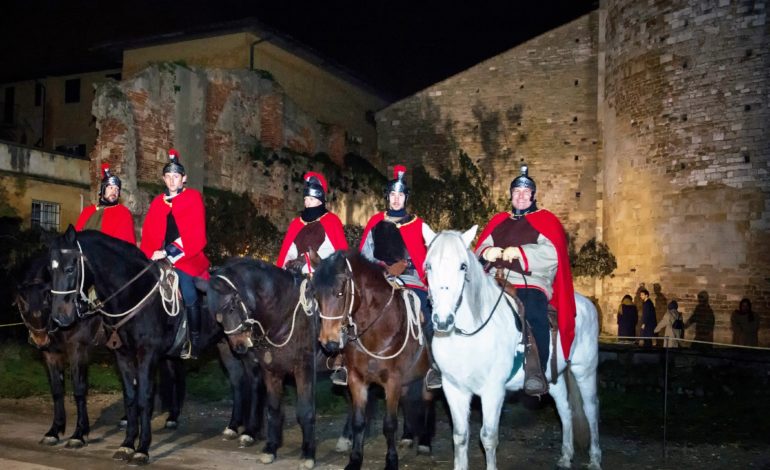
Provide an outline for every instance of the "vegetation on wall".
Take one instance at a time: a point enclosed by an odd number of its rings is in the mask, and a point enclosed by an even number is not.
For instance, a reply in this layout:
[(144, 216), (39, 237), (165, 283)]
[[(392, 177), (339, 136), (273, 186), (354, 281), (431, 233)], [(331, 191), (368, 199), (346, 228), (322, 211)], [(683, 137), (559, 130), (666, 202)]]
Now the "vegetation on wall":
[(611, 274), (617, 267), (616, 259), (606, 244), (602, 242), (597, 242), (595, 238), (591, 238), (581, 247), (579, 251), (575, 252), (573, 243), (570, 243), (570, 258), (573, 276), (578, 276), (597, 277), (602, 278)]

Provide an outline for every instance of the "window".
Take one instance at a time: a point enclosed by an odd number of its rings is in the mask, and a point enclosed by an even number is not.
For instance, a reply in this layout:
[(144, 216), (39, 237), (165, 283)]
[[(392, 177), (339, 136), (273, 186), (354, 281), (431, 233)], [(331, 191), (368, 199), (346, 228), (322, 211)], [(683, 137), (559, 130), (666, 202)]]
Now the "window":
[(65, 81), (65, 103), (80, 103), (80, 93), (81, 83), (80, 79), (70, 79)]
[(60, 211), (60, 204), (52, 202), (32, 200), (31, 225), (33, 227), (39, 227), (49, 231), (59, 231)]
[(77, 156), (86, 157), (86, 144), (74, 144), (72, 145), (59, 145), (55, 147), (55, 151), (70, 155)]
[(14, 124), (15, 98), (15, 87), (7, 87), (4, 92), (3, 113), (3, 118), (2, 122), (5, 124)]
[(44, 87), (42, 83), (35, 83), (34, 106), (37, 107), (41, 106), (43, 101), (44, 91)]
[(118, 81), (121, 81), (122, 76), (123, 75), (119, 72), (116, 73), (106, 74), (105, 77), (108, 78)]

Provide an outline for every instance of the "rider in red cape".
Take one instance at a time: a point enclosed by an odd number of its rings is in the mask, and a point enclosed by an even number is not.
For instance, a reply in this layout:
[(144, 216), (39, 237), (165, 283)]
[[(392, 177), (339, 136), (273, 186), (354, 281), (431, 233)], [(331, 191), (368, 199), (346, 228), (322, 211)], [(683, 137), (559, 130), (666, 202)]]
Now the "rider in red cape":
[[(427, 251), (422, 232), (424, 221), (420, 218), (416, 217), (410, 221), (403, 224), (396, 224), (406, 247), (408, 253), (421, 280), (425, 280), (425, 275), (423, 265)], [(387, 212), (379, 212), (371, 217), (364, 230), (359, 248), (360, 252), (364, 250), (364, 246), (370, 232), (375, 226), (385, 219)], [(424, 288), (424, 283), (414, 285), (406, 284), (409, 287), (420, 287)]]
[(348, 250), (348, 245), (345, 236), (343, 226), (338, 216), (328, 211), (326, 207), (326, 193), (329, 188), (323, 175), (313, 172), (307, 172), (303, 178), (305, 182), (303, 196), (305, 209), (289, 225), (280, 250), (276, 263), (278, 267), (284, 268), (293, 261), (298, 260), (302, 265), (302, 272), (306, 274), (313, 273), (308, 254), (312, 248), (322, 260), (338, 250)]
[[(575, 332), (575, 318), (576, 310), (573, 284), (568, 254), (568, 242), (563, 226), (554, 214), (546, 210), (537, 208), (535, 197), (536, 184), (528, 175), (527, 167), (523, 166), (521, 175), (511, 182), (512, 211), (500, 213), (493, 217), (482, 232), (475, 253), (489, 263), (490, 270), (494, 273), (500, 270), (505, 273), (508, 282), (517, 288), (519, 296), (524, 303), (527, 320), (531, 325), (537, 346), (540, 366), (545, 371), (549, 347), (548, 338), (547, 303), (556, 308), (562, 353), (568, 361)], [(547, 389), (544, 376), (525, 378), (525, 390), (535, 394)]]
[(153, 260), (168, 259), (173, 265), (179, 277), (179, 285), (184, 302), (189, 328), (190, 349), (183, 357), (188, 358), (196, 358), (199, 352), (200, 324), (200, 305), (197, 290), (194, 284), (194, 277), (209, 278), (208, 270), (210, 263), (203, 251), (207, 243), (205, 219), (205, 208), (201, 194), (194, 189), (185, 187), (186, 177), (185, 170), (179, 161), (179, 153), (174, 149), (169, 149), (169, 162), (163, 167), (163, 179), (167, 189), (153, 199), (144, 222), (140, 248), (148, 258)]
[(109, 165), (105, 163), (101, 168), (103, 176), (100, 184), (99, 199), (98, 204), (92, 204), (83, 209), (75, 225), (76, 231), (89, 230), (98, 230), (105, 234), (122, 240), (135, 245), (136, 243), (133, 217), (128, 208), (118, 202), (122, 185), (120, 179), (115, 175), (111, 174)]

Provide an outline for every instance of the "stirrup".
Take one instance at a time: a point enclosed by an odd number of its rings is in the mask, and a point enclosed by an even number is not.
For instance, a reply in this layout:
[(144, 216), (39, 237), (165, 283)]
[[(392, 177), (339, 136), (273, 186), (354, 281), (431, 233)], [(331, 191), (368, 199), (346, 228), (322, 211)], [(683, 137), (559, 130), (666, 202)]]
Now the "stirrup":
[(343, 386), (348, 386), (348, 372), (345, 366), (340, 366), (335, 368), (332, 373), (330, 377), (333, 384)]
[(442, 388), (442, 380), (441, 373), (437, 370), (431, 367), (427, 372), (424, 379), (425, 385), (427, 390), (433, 390)]
[(549, 387), (545, 379), (544, 374), (533, 374), (525, 378), (524, 385), (524, 391), (527, 395), (534, 396), (540, 396), (548, 393)]
[(198, 358), (196, 354), (193, 354), (192, 341), (188, 340), (183, 347), (187, 347), (180, 353), (180, 358), (184, 360), (190, 360), (190, 359), (194, 360)]

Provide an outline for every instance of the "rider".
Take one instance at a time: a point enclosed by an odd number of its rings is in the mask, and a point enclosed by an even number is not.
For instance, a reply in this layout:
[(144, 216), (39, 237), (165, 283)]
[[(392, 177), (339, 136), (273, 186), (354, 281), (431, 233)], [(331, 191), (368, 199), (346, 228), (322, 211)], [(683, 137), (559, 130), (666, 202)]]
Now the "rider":
[(200, 351), (201, 307), (194, 281), (194, 277), (208, 278), (209, 261), (203, 251), (207, 242), (206, 233), (205, 209), (201, 194), (197, 190), (185, 187), (186, 179), (185, 169), (179, 161), (179, 152), (171, 148), (168, 152), (169, 161), (163, 168), (163, 180), (167, 190), (155, 197), (150, 206), (142, 230), (141, 249), (147, 257), (153, 260), (166, 259), (173, 265), (179, 278), (179, 287), (182, 293), (188, 325), (189, 348), (181, 357), (196, 359)]
[(310, 264), (309, 253), (311, 249), (322, 259), (327, 257), (338, 250), (347, 250), (348, 246), (340, 218), (326, 209), (326, 193), (328, 188), (327, 183), (323, 175), (313, 172), (307, 172), (303, 178), (305, 182), (303, 193), (304, 199), (304, 210), (289, 225), (280, 250), (276, 265), (284, 269), (292, 262), (301, 263), (303, 274), (311, 274), (313, 270)]
[(121, 180), (110, 172), (109, 164), (104, 163), (101, 168), (102, 178), (100, 186), (98, 203), (90, 205), (84, 208), (77, 221), (75, 227), (76, 231), (89, 230), (97, 230), (114, 237), (135, 245), (136, 244), (134, 222), (131, 212), (125, 205), (119, 203), (121, 188)]
[[(385, 196), (388, 203), (388, 210), (372, 216), (365, 227), (359, 249), (365, 258), (382, 265), (390, 276), (399, 283), (415, 292), (420, 300), (422, 313), (422, 328), (429, 345), (433, 336), (433, 327), (431, 319), (431, 309), (427, 297), (427, 288), (423, 280), (425, 276), (423, 265), (427, 251), (423, 229), (430, 229), (422, 219), (412, 214), (408, 214), (405, 207), (409, 194), (409, 189), (404, 179), (406, 168), (400, 164), (394, 167), (394, 179), (389, 181), (385, 191)], [(441, 376), (434, 364), (425, 376), (426, 389), (441, 388)], [(344, 385), (347, 381), (347, 371), (343, 366), (336, 369), (332, 376), (332, 382)]]
[(492, 218), (483, 231), (475, 251), (488, 265), (490, 273), (502, 277), (517, 289), (517, 295), (523, 303), (527, 321), (531, 327), (538, 355), (531, 346), (527, 347), (524, 390), (527, 394), (540, 395), (548, 392), (548, 385), (544, 373), (549, 355), (549, 328), (548, 313), (549, 303), (557, 310), (559, 332), (564, 357), (568, 360), (572, 341), (574, 337), (575, 307), (573, 284), (569, 260), (566, 234), (562, 225), (554, 213), (536, 207), (536, 182), (529, 177), (527, 166), (522, 166), (520, 175), (511, 182), (510, 189), (512, 211), (499, 213)]

